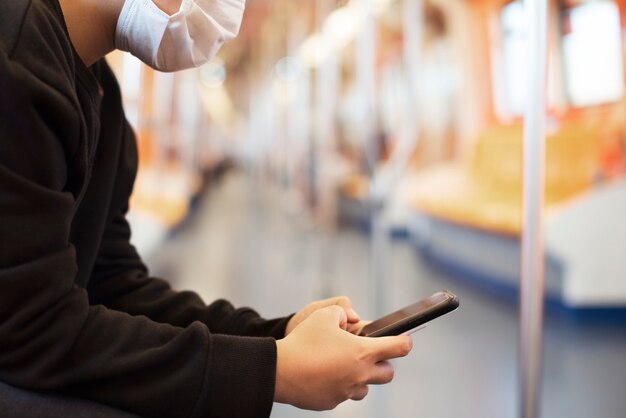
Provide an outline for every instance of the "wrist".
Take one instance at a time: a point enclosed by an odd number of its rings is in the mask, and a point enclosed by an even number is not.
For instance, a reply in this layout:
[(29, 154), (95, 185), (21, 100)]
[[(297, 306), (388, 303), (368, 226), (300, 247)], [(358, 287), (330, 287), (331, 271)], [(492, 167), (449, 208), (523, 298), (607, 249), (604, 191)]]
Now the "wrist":
[(276, 340), (276, 372), (275, 379), (274, 402), (281, 403), (291, 404), (291, 389), (292, 385), (290, 382), (290, 370), (288, 358), (288, 351), (284, 340)]
[(274, 402), (282, 403), (286, 403), (284, 399), (285, 397), (284, 390), (285, 392), (284, 383), (284, 351), (283, 340), (276, 340), (276, 368), (275, 379), (274, 398)]

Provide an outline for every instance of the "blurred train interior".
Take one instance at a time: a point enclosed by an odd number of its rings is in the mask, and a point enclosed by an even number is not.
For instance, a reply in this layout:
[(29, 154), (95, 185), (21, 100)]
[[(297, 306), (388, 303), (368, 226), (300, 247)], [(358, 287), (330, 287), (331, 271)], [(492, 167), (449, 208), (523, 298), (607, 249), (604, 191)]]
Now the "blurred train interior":
[[(522, 233), (523, 143), (526, 80), (524, 7), (521, 0), (248, 0), (241, 33), (209, 63), (198, 69), (169, 74), (153, 71), (128, 54), (116, 52), (108, 56), (122, 87), (127, 115), (138, 135), (140, 167), (131, 203), (133, 241), (155, 274), (168, 278), (176, 288), (191, 288), (208, 300), (225, 297), (240, 305), (251, 305), (266, 317), (288, 314), (312, 300), (338, 294), (350, 296), (361, 315), (372, 318), (445, 288), (459, 295), (462, 308), (414, 335), (415, 353), (397, 362), (395, 382), (373, 390), (365, 401), (345, 403), (332, 412), (312, 413), (276, 404), (272, 417), (458, 417), (505, 418), (519, 416), (518, 336), (519, 322), (520, 238)], [(544, 213), (546, 300), (541, 417), (626, 418), (626, 99), (624, 94), (626, 39), (626, 0), (549, 0), (548, 5), (546, 147)]]

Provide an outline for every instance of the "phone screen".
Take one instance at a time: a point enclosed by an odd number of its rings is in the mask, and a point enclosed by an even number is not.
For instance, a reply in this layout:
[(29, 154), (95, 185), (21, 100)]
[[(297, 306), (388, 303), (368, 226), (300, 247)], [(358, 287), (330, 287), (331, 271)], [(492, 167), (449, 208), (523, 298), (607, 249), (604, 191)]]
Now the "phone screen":
[(455, 309), (459, 306), (458, 298), (453, 294), (447, 291), (442, 291), (406, 307), (381, 318), (369, 324), (362, 329), (360, 335), (374, 337), (392, 335), (396, 335), (407, 333), (425, 323), (449, 312)]

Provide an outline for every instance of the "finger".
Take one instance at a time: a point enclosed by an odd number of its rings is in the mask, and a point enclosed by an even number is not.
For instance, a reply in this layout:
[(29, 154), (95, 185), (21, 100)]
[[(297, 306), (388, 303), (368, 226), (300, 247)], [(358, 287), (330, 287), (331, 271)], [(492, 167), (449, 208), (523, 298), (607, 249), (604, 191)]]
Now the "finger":
[(373, 349), (372, 356), (375, 361), (381, 361), (406, 356), (411, 350), (413, 346), (413, 342), (410, 336), (391, 336), (389, 337), (381, 337), (369, 339), (371, 348)]
[(349, 399), (357, 401), (359, 401), (363, 399), (367, 396), (369, 389), (367, 385), (356, 387), (350, 396), (349, 395)]
[(360, 318), (359, 316), (353, 308), (351, 300), (345, 296), (340, 296), (332, 298), (326, 300), (326, 303), (340, 306), (345, 309), (347, 317), (348, 323), (354, 323), (359, 322)]
[(361, 332), (363, 328), (367, 325), (373, 321), (358, 321), (360, 322), (348, 324), (347, 331), (355, 335), (360, 335)]
[(386, 361), (381, 361), (375, 364), (371, 375), (367, 383), (370, 384), (386, 384), (392, 381), (394, 376), (394, 370), (393, 366), (390, 362)]
[(347, 317), (346, 313), (344, 309), (337, 305), (332, 305), (320, 309), (312, 315), (324, 315), (331, 321), (343, 329), (347, 329)]

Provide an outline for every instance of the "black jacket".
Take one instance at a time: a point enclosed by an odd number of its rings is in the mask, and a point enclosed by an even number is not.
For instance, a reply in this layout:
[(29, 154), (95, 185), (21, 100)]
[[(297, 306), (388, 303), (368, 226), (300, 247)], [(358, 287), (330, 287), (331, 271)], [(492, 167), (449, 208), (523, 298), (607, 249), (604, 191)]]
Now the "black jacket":
[(265, 321), (250, 309), (235, 309), (225, 300), (206, 306), (195, 293), (172, 291), (166, 282), (151, 277), (129, 241), (130, 232), (125, 215), (136, 171), (137, 157), (135, 138), (123, 114), (118, 84), (104, 60), (86, 69), (72, 47), (57, 0), (0, 0), (0, 380), (15, 386), (38, 390), (50, 390), (98, 401), (145, 416), (176, 417), (264, 417), (270, 415), (274, 389), (276, 354), (275, 339), (283, 336), (287, 318)]

